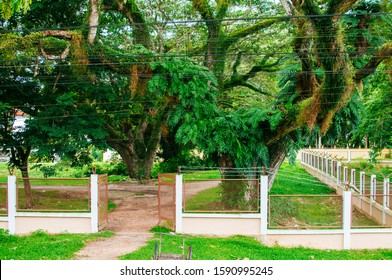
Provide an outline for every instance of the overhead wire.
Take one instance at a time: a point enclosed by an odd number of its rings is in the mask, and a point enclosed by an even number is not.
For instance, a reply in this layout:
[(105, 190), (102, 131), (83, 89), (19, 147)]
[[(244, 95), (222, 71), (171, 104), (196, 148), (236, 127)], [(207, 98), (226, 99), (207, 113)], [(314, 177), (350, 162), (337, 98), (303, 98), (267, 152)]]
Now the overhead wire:
[[(247, 21), (267, 19), (275, 19), (310, 18), (319, 18), (332, 16), (334, 17), (359, 16), (351, 14), (333, 14), (329, 15), (300, 16), (262, 17), (239, 18), (223, 19), (218, 21), (234, 22), (235, 21)], [(63, 79), (55, 84), (57, 85), (82, 84), (89, 84), (97, 82), (95, 81), (86, 81), (82, 82), (76, 80), (76, 78), (80, 79), (88, 78), (88, 75), (79, 75), (76, 77), (68, 76), (67, 79)], [(176, 57), (203, 57), (204, 54), (193, 55), (185, 54), (162, 54), (158, 55), (155, 55), (154, 58)], [(205, 20), (192, 20), (188, 21), (170, 21), (154, 23), (146, 23), (149, 24), (167, 24), (204, 23), (207, 21)], [(352, 55), (357, 54), (370, 55), (378, 50), (368, 50), (363, 53), (356, 51), (344, 51), (332, 53), (333, 54), (347, 54)], [(99, 56), (91, 56), (89, 57), (77, 57), (70, 59), (66, 59), (65, 61), (69, 62), (73, 60), (90, 59), (90, 60), (99, 59)], [(112, 65), (129, 65), (142, 64), (145, 62), (117, 62), (112, 63)], [(114, 24), (103, 26), (104, 25), (94, 26), (103, 28), (114, 27), (120, 27), (129, 26), (129, 24)], [(26, 65), (20, 64), (18, 65), (2, 65), (0, 68), (25, 67), (34, 67), (34, 65)], [(308, 52), (309, 55), (319, 55), (318, 58), (325, 58), (320, 55), (328, 54), (321, 49), (314, 52)], [(277, 55), (298, 55), (294, 52), (275, 52), (273, 58), (278, 59)], [(263, 55), (268, 55), (271, 53), (265, 52), (266, 53), (250, 54), (243, 54), (243, 56), (251, 57), (249, 59)], [(116, 56), (106, 56), (110, 59), (113, 58), (117, 59), (132, 58), (141, 58), (138, 56), (125, 56), (120, 57)], [(339, 71), (324, 71), (324, 73), (349, 73), (357, 70), (341, 70)], [(57, 76), (41, 75), (37, 75), (34, 79), (52, 79)], [(330, 37), (327, 31), (324, 33), (317, 33), (314, 38)], [(87, 66), (84, 64), (71, 63), (67, 65), (62, 64), (61, 67)], [(29, 29), (28, 32), (47, 30), (63, 30), (63, 28), (53, 29), (44, 28), (42, 29)], [(223, 62), (226, 60), (205, 60), (199, 59), (198, 63), (213, 62)], [(392, 13), (374, 13), (370, 16), (390, 16)], [(292, 72), (292, 70), (282, 70), (280, 71), (274, 71), (274, 75)], [(213, 54), (216, 56), (229, 57), (238, 55), (233, 53), (234, 54)], [(79, 28), (90, 28), (86, 26), (76, 26), (65, 28), (67, 30)], [(102, 66), (106, 63), (89, 63), (88, 66)], [(1, 84), (1, 87), (12, 87), (16, 84)], [(9, 62), (15, 62), (15, 60), (6, 60), (2, 59), (0, 62), (4, 63)], [(27, 82), (24, 84), (20, 83), (16, 86), (24, 87), (29, 86)], [(320, 105), (333, 104), (337, 104), (337, 102), (324, 102)], [(348, 38), (353, 37), (357, 38), (363, 35), (350, 35), (349, 33)], [(390, 70), (386, 69), (378, 72), (390, 73)], [(376, 56), (380, 58), (388, 58), (392, 56), (386, 55), (388, 56)], [(9, 79), (6, 77), (0, 77), (0, 81)], [(140, 100), (136, 102), (152, 102), (149, 100), (144, 101)], [(327, 95), (333, 96), (335, 92), (331, 92)], [(301, 71), (297, 73), (301, 73), (306, 74), (306, 71)], [(271, 33), (263, 35), (270, 37)], [(138, 74), (138, 77), (143, 77), (143, 74)], [(373, 68), (368, 71), (374, 71), (377, 69)], [(272, 75), (272, 73), (264, 73), (267, 75)], [(296, 38), (308, 38), (306, 36)], [(241, 76), (247, 75), (247, 73), (241, 74)], [(301, 93), (301, 96), (305, 97), (307, 96)], [(24, 60), (17, 60), (18, 63)], [(126, 75), (130, 77), (134, 74)], [(56, 58), (52, 61), (58, 61)], [(52, 83), (46, 83), (51, 85)], [(137, 26), (138, 24), (133, 25)]]
[[(112, 27), (139, 26), (163, 25), (165, 26), (169, 25), (192, 24), (204, 23), (217, 22), (225, 22), (248, 21), (273, 20), (273, 19), (280, 20), (303, 19), (301, 18), (310, 19), (320, 18), (319, 19), (331, 17), (359, 17), (363, 16), (362, 14), (352, 13), (347, 13), (343, 14), (329, 14), (307, 15), (272, 15), (252, 17), (221, 18), (209, 19), (194, 19), (178, 20), (156, 21), (147, 21), (142, 23), (138, 22), (131, 23), (127, 23), (107, 24)], [(12, 32), (27, 32), (25, 31), (33, 32), (37, 32), (47, 30), (63, 30), (82, 29), (86, 29), (102, 27), (107, 26), (104, 24), (100, 24), (98, 25), (79, 25), (63, 27), (51, 28), (44, 27), (36, 28), (22, 29), (24, 28), (15, 28), (9, 31)], [(392, 12), (377, 12), (375, 13), (371, 13), (366, 15), (377, 16), (387, 16), (392, 15)]]

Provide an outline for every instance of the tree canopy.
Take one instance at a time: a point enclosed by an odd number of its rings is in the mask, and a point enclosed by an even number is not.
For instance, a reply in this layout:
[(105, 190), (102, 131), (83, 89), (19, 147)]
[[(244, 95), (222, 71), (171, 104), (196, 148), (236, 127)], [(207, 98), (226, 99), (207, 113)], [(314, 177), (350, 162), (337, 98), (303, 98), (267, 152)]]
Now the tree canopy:
[[(159, 148), (169, 146), (161, 144), (164, 139), (176, 139), (176, 144), (191, 145), (222, 166), (249, 167), (263, 165), (275, 170), (287, 155), (309, 142), (307, 138), (314, 131), (324, 135), (329, 143), (339, 143), (355, 134), (358, 140), (371, 133), (358, 123), (366, 115), (371, 116), (383, 99), (391, 99), (390, 59), (392, 52), (390, 3), (386, 1), (359, 0), (308, 0), (254, 1), (230, 0), (144, 1), (130, 0), (42, 1), (5, 1), (1, 8), (2, 17), (0, 51), (2, 70), (0, 88), (3, 96), (16, 89), (28, 95), (17, 102), (1, 99), (2, 107), (21, 109), (30, 115), (29, 127), (36, 135), (35, 146), (45, 153), (77, 153), (84, 146), (92, 144), (112, 147), (122, 156), (131, 177), (148, 178)], [(381, 145), (390, 145), (389, 134), (377, 133), (383, 140)]]

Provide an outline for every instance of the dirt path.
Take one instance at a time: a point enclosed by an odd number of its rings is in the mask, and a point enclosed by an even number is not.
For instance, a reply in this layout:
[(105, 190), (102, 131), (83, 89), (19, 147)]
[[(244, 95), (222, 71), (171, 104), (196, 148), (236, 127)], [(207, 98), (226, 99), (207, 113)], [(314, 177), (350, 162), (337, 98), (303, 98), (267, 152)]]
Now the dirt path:
[[(109, 185), (109, 199), (117, 204), (117, 208), (109, 214), (109, 226), (105, 229), (115, 232), (115, 236), (88, 243), (86, 247), (76, 253), (75, 259), (82, 260), (113, 260), (118, 259), (118, 257), (136, 250), (141, 247), (145, 246), (147, 242), (153, 235), (148, 231), (158, 224), (158, 193), (156, 184), (153, 182), (149, 184), (141, 184), (126, 182)], [(218, 185), (218, 182), (204, 182), (202, 183), (193, 183), (188, 185), (186, 194), (187, 198), (202, 190)]]
[(113, 185), (109, 185), (109, 199), (117, 204), (117, 208), (109, 214), (109, 226), (105, 229), (115, 232), (115, 236), (89, 243), (81, 250), (77, 253), (75, 259), (84, 260), (115, 260), (120, 256), (136, 250), (145, 245), (148, 239), (153, 235), (147, 231), (158, 224), (157, 205), (157, 187), (153, 184), (140, 185), (126, 182)]

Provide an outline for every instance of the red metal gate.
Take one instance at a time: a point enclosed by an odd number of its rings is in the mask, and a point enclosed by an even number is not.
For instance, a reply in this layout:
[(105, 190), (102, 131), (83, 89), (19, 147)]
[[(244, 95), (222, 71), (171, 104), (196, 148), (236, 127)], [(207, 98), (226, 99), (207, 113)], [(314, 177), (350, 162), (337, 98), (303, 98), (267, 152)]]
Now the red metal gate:
[(175, 198), (176, 194), (175, 190), (175, 186), (176, 174), (158, 174), (158, 210), (159, 224), (173, 229), (175, 228)]
[(107, 174), (103, 174), (98, 176), (98, 229), (101, 230), (107, 227), (108, 225), (108, 176)]

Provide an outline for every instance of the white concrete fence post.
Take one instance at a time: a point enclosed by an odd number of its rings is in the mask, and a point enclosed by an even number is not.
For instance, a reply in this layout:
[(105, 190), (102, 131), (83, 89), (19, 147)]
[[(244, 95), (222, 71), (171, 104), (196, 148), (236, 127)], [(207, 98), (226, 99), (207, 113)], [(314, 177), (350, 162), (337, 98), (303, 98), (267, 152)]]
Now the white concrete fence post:
[(360, 186), (359, 191), (360, 189), (360, 194), (364, 194), (365, 186), (365, 172), (361, 171), (360, 174)]
[(350, 183), (351, 185), (356, 187), (356, 171), (355, 169), (351, 169)]
[(336, 172), (337, 176), (336, 177), (336, 182), (338, 186), (340, 185), (341, 169), (341, 163), (339, 160), (337, 163)]
[(261, 224), (261, 235), (267, 235), (268, 227), (268, 176), (264, 175), (263, 174), (260, 178), (260, 204)]
[(8, 214), (8, 228), (9, 234), (14, 235), (16, 232), (16, 221), (17, 201), (17, 191), (16, 176), (12, 175), (8, 177), (7, 184), (8, 204), (8, 210), (7, 208)]
[(384, 181), (385, 194), (384, 197), (386, 198), (386, 202), (385, 204), (387, 208), (390, 208), (390, 199), (391, 201), (390, 197), (391, 193), (390, 192), (390, 178), (385, 178)]
[(373, 205), (376, 198), (375, 193), (376, 195), (376, 175), (371, 175), (370, 182), (370, 216), (373, 216)]
[(349, 182), (348, 177), (348, 168), (349, 167), (345, 166), (343, 168), (343, 183), (345, 184)]
[(351, 245), (351, 230), (352, 210), (352, 205), (351, 198), (352, 200), (352, 195), (351, 191), (344, 191), (343, 194), (343, 228), (344, 238), (343, 245), (344, 249), (350, 249)]
[(376, 175), (371, 175), (370, 187), (371, 201), (372, 203), (376, 198)]
[(331, 160), (328, 158), (325, 159), (327, 167), (326, 173), (327, 171), (327, 175), (332, 175), (330, 174), (331, 170), (331, 167), (330, 169), (331, 164)]
[(387, 187), (388, 185), (388, 179), (390, 178), (384, 178), (383, 183), (383, 197), (382, 218), (382, 224), (385, 225), (386, 223), (386, 215), (385, 211), (388, 209), (387, 204), (388, 191), (389, 191)]
[(177, 174), (179, 175), (176, 175), (175, 188), (175, 232), (178, 233), (182, 233), (182, 215), (183, 207), (182, 209), (183, 203), (183, 177), (181, 174)]
[(92, 174), (90, 178), (91, 182), (91, 188), (90, 192), (91, 198), (91, 203), (90, 207), (91, 211), (91, 233), (95, 233), (99, 231), (99, 201), (98, 194), (99, 196), (98, 187), (98, 174)]

